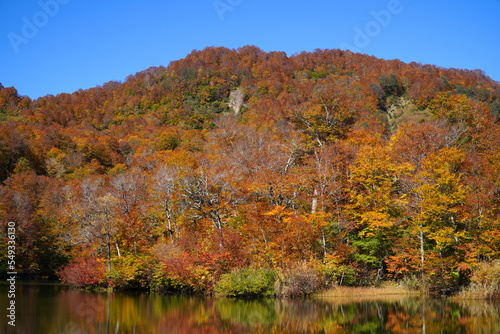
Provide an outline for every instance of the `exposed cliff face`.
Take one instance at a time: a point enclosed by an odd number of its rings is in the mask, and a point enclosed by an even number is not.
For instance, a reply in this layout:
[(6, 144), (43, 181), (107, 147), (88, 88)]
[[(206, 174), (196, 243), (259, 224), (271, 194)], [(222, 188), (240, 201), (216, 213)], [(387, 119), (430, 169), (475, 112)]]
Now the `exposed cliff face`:
[(230, 93), (229, 101), (228, 106), (233, 110), (235, 115), (237, 115), (240, 111), (241, 107), (244, 106), (244, 97), (243, 90), (242, 88), (238, 88)]

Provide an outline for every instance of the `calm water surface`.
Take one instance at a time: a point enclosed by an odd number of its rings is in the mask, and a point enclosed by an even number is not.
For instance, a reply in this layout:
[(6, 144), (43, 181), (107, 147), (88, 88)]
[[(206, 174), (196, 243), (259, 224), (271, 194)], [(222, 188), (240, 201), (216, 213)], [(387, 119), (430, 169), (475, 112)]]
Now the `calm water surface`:
[(17, 282), (16, 301), (16, 326), (14, 331), (7, 324), (6, 312), (7, 304), (7, 287), (3, 281), (0, 287), (0, 333), (38, 334), (129, 333), (333, 333), (500, 333), (500, 305), (483, 302), (452, 303), (445, 300), (435, 300), (403, 297), (382, 301), (363, 302), (354, 300), (305, 301), (293, 300), (262, 300), (258, 301), (184, 297), (142, 293), (129, 293), (97, 294), (72, 290), (56, 284), (26, 283)]

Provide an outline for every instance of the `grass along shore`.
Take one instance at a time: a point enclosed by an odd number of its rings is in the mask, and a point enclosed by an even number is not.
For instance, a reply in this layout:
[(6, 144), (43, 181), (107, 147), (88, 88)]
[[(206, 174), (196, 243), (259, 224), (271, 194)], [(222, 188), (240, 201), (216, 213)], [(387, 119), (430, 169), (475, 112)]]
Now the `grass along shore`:
[(315, 294), (315, 297), (321, 299), (348, 299), (352, 300), (355, 299), (360, 301), (371, 300), (378, 300), (397, 299), (409, 297), (417, 297), (422, 295), (421, 291), (409, 290), (408, 288), (398, 285), (387, 285), (389, 286), (375, 287), (335, 287)]

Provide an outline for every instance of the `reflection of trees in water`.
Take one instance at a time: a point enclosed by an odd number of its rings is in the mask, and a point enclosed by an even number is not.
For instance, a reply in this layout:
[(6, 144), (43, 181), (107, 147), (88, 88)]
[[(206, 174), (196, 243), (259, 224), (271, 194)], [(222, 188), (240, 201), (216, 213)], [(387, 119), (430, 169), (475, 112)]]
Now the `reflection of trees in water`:
[(66, 292), (63, 299), (67, 299), (64, 308), (74, 303), (84, 306), (74, 312), (82, 318), (77, 322), (81, 328), (90, 329), (88, 319), (92, 318), (94, 331), (109, 326), (112, 330), (119, 325), (120, 331), (142, 333), (270, 333), (417, 333), (448, 332), (452, 333), (481, 332), (494, 332), (500, 322), (500, 306), (483, 302), (469, 302), (460, 304), (450, 303), (443, 300), (406, 299), (394, 302), (386, 301), (367, 301), (351, 303), (330, 301), (300, 300), (244, 300), (152, 295), (141, 294), (133, 295), (100, 295)]
[(245, 326), (262, 325), (266, 326), (275, 323), (278, 319), (274, 300), (270, 299), (264, 300), (241, 300), (219, 299), (214, 302), (218, 316), (224, 321), (227, 321), (235, 324), (239, 324)]
[(226, 324), (245, 328), (246, 332), (259, 333), (275, 332), (280, 333), (292, 332), (309, 333), (321, 332), (330, 333), (429, 333), (439, 332), (460, 333), (494, 332), (497, 328), (499, 322), (500, 312), (499, 306), (485, 303), (469, 304), (465, 307), (442, 300), (409, 299), (394, 302), (382, 301), (369, 301), (350, 304), (320, 301), (288, 300), (256, 301), (241, 301), (227, 300), (215, 301), (216, 316), (223, 320)]
[(500, 321), (500, 305), (479, 301), (470, 301), (458, 303), (435, 299), (408, 298), (395, 301), (366, 301), (348, 302), (344, 300), (249, 300), (219, 299), (137, 293), (87, 293), (73, 290), (44, 292), (40, 289), (27, 290), (20, 287), (18, 299), (26, 297), (22, 302), (36, 317), (28, 319), (19, 319), (23, 329), (37, 328), (37, 332), (56, 333), (102, 333), (106, 331), (124, 333), (306, 333), (438, 333), (442, 332), (455, 333), (495, 333)]

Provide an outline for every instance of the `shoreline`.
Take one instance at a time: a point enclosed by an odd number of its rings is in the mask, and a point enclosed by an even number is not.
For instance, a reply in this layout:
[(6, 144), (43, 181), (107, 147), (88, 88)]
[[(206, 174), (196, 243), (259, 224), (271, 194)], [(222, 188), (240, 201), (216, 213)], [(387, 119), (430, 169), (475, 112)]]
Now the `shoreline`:
[[(122, 293), (137, 292), (150, 293), (168, 296), (180, 296), (209, 297), (219, 299), (271, 299), (310, 299), (326, 301), (356, 302), (375, 301), (390, 301), (401, 300), (409, 298), (438, 298), (441, 296), (433, 296), (420, 290), (410, 290), (404, 287), (399, 286), (365, 287), (349, 287), (345, 286), (335, 287), (324, 290), (299, 298), (278, 296), (263, 298), (229, 297), (216, 294), (177, 293), (173, 292), (159, 291), (152, 289), (125, 289), (105, 287), (89, 288), (80, 288), (55, 280), (49, 280), (37, 279), (35, 280), (24, 279), (16, 281), (16, 284), (32, 286), (40, 285), (47, 286), (59, 286), (84, 292), (95, 293)], [(499, 299), (496, 294), (492, 296), (485, 293), (469, 293), (462, 291), (450, 296), (445, 297), (449, 300), (455, 302), (480, 301), (498, 301)], [(0, 286), (7, 286), (8, 282), (0, 281)]]
[(417, 290), (413, 291), (407, 289), (403, 287), (393, 286), (387, 287), (337, 287), (316, 293), (313, 297), (317, 299), (325, 300), (329, 300), (333, 299), (338, 300), (351, 300), (362, 301), (385, 300), (401, 299), (419, 297), (425, 297), (426, 295)]

